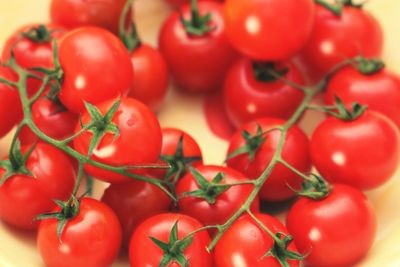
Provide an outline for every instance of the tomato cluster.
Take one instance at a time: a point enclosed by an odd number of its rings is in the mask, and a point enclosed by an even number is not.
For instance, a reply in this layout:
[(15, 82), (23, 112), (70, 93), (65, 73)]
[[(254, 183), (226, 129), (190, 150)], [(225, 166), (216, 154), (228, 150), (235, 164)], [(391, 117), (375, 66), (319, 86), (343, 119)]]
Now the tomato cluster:
[[(212, 267), (259, 267), (300, 266), (303, 260), (307, 266), (337, 267), (354, 265), (367, 254), (375, 239), (377, 220), (372, 205), (362, 191), (374, 189), (388, 181), (396, 171), (400, 155), (400, 77), (387, 69), (379, 58), (383, 44), (382, 29), (374, 17), (351, 0), (340, 0), (334, 4), (320, 0), (215, 0), (165, 1), (175, 7), (160, 29), (159, 49), (143, 43), (133, 21), (132, 0), (51, 0), (51, 23), (24, 26), (8, 39), (3, 50), (0, 69), (0, 137), (17, 127), (8, 156), (0, 162), (0, 219), (17, 228), (37, 231), (37, 246), (45, 264), (50, 267), (110, 267), (122, 249), (129, 252), (130, 267)], [(202, 94), (220, 92), (222, 117), (236, 130), (230, 137), (225, 162), (221, 165), (206, 165), (198, 142), (188, 132), (174, 128), (161, 128), (156, 115), (167, 93), (170, 80), (183, 92)], [(327, 115), (309, 138), (297, 123), (308, 109), (319, 110)], [(280, 202), (293, 200), (285, 224), (265, 212), (265, 208)], [(89, 197), (91, 178), (110, 184), (100, 199)], [(322, 91), (325, 104), (311, 104), (313, 97)], [(89, 190), (81, 195), (82, 181), (86, 177)]]

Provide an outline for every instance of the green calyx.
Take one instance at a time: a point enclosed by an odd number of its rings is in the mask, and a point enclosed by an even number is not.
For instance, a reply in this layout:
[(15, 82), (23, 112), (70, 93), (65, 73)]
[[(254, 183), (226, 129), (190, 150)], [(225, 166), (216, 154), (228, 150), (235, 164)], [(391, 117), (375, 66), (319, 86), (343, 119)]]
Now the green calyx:
[(304, 256), (298, 253), (291, 251), (288, 249), (289, 245), (293, 242), (293, 238), (292, 236), (277, 232), (275, 236), (274, 240), (274, 246), (263, 256), (266, 257), (271, 256), (277, 259), (281, 265), (283, 267), (290, 267), (290, 265), (289, 261), (292, 260), (300, 261), (304, 260)]
[(334, 14), (339, 17), (342, 15), (344, 7), (349, 6), (349, 7), (360, 8), (360, 9), (363, 7), (364, 3), (361, 3), (357, 4), (352, 1), (354, 0), (338, 0), (333, 3), (330, 2), (326, 0), (315, 0), (315, 3), (320, 5), (324, 7), (330, 11)]
[(365, 1), (361, 3), (354, 3), (354, 1), (352, 0), (340, 0), (340, 3), (344, 6), (348, 6), (356, 8), (362, 8), (364, 5), (366, 1)]
[(354, 63), (354, 67), (361, 73), (365, 75), (372, 75), (380, 71), (385, 67), (385, 63), (382, 60), (378, 59), (367, 59), (363, 57), (359, 57), (356, 59), (356, 63)]
[(325, 110), (325, 112), (332, 116), (333, 116), (343, 121), (351, 121), (355, 120), (364, 114), (368, 107), (366, 105), (362, 105), (356, 102), (352, 103), (351, 107), (347, 108), (343, 101), (336, 95), (335, 96), (335, 110), (329, 109), (329, 108)]
[(186, 32), (191, 35), (198, 36), (202, 36), (214, 30), (216, 28), (209, 25), (212, 19), (212, 14), (208, 13), (202, 16), (199, 12), (198, 8), (198, 4), (197, 0), (191, 0), (191, 18), (187, 21), (182, 15), (180, 19)]
[(51, 41), (52, 39), (51, 35), (51, 31), (48, 30), (45, 25), (41, 24), (39, 26), (30, 28), (28, 31), (22, 33), (22, 36), (29, 39), (30, 40), (37, 43), (47, 43)]
[(180, 196), (180, 198), (189, 196), (199, 198), (206, 200), (208, 204), (212, 205), (216, 203), (218, 197), (232, 186), (227, 184), (222, 183), (224, 178), (225, 174), (221, 172), (216, 175), (210, 182), (199, 172), (195, 168), (190, 167), (190, 171), (197, 183), (200, 189), (189, 192), (186, 192)]
[(158, 267), (167, 267), (170, 263), (175, 261), (182, 267), (189, 267), (189, 261), (184, 254), (185, 249), (191, 244), (193, 240), (192, 236), (188, 238), (184, 238), (180, 240), (178, 238), (178, 222), (175, 223), (171, 231), (168, 243), (163, 242), (153, 237), (149, 237), (164, 253), (163, 257)]
[(330, 193), (332, 189), (331, 185), (326, 182), (322, 177), (315, 174), (311, 174), (310, 178), (302, 181), (302, 187), (300, 191), (295, 191), (297, 195), (309, 198), (315, 200), (319, 200), (324, 198), (328, 196)]
[(138, 34), (136, 24), (132, 22), (130, 22), (129, 27), (126, 27), (127, 17), (130, 13), (129, 12), (132, 8), (133, 0), (127, 0), (123, 8), (121, 15), (119, 19), (119, 37), (129, 51), (131, 52), (133, 51), (141, 45), (141, 41)]
[(288, 68), (278, 69), (276, 68), (276, 64), (272, 62), (255, 62), (252, 64), (254, 75), (256, 80), (262, 82), (274, 82), (278, 80), (280, 76), (281, 77), (287, 74), (289, 70)]

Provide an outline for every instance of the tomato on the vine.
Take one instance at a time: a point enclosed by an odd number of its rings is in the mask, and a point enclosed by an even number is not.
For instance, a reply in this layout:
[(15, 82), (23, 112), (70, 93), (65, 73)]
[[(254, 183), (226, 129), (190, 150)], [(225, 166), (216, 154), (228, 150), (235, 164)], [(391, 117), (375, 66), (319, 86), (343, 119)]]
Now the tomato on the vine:
[[(96, 130), (105, 131), (97, 146), (93, 149), (91, 159), (114, 166), (124, 166), (145, 165), (157, 162), (161, 150), (162, 136), (160, 126), (158, 120), (148, 107), (142, 103), (132, 98), (122, 98), (118, 107), (111, 121), (118, 129), (118, 134), (101, 129), (107, 126), (105, 125)], [(109, 182), (116, 182), (131, 181), (128, 177), (122, 175), (115, 172), (109, 171), (93, 166), (89, 164), (85, 164), (85, 169), (88, 173), (96, 178)], [(73, 144), (75, 149), (82, 154), (87, 155), (89, 151), (89, 147), (93, 137), (93, 132), (90, 130), (85, 132), (74, 140)], [(99, 116), (105, 116), (116, 101), (110, 100), (98, 105)], [(90, 112), (86, 111), (82, 114), (81, 121), (76, 127), (76, 133), (82, 129), (82, 125), (86, 125), (91, 122), (91, 117)]]
[[(135, 231), (132, 237), (129, 250), (130, 266), (135, 267), (160, 266), (161, 261), (168, 261), (165, 266), (175, 267), (179, 266), (202, 267), (209, 267), (213, 266), (213, 259), (212, 254), (207, 251), (206, 247), (210, 242), (210, 238), (206, 230), (194, 234), (192, 239), (186, 240), (186, 242), (178, 243), (189, 234), (203, 227), (197, 220), (187, 215), (167, 213), (154, 216), (143, 222)], [(169, 250), (165, 251), (160, 247), (161, 243), (166, 247), (168, 246)], [(181, 261), (189, 263), (184, 266)]]
[(227, 35), (235, 48), (245, 55), (258, 60), (285, 60), (298, 52), (306, 43), (311, 33), (314, 20), (314, 5), (313, 0), (227, 0), (225, 4), (224, 11)]
[(38, 230), (37, 241), (38, 249), (47, 267), (109, 267), (118, 255), (121, 243), (121, 227), (116, 216), (111, 209), (101, 202), (97, 200), (88, 198), (83, 198), (80, 202), (78, 214), (73, 218), (69, 218), (59, 238), (57, 233), (59, 222), (57, 219), (46, 219), (41, 222)]
[(270, 74), (269, 71), (273, 71), (291, 81), (297, 84), (303, 84), (303, 80), (302, 75), (295, 64), (289, 61), (275, 63), (267, 63), (253, 62), (247, 58), (242, 58), (233, 65), (226, 76), (224, 86), (224, 100), (225, 108), (229, 117), (233, 124), (239, 127), (243, 124), (262, 117), (275, 117), (284, 119), (288, 119), (294, 112), (303, 99), (304, 94), (301, 90), (292, 87), (279, 80)]
[[(240, 171), (250, 179), (255, 179), (259, 177), (268, 166), (275, 152), (282, 134), (275, 128), (281, 126), (286, 122), (280, 119), (270, 118), (262, 118), (244, 125), (232, 136), (228, 151), (227, 162), (227, 166)], [(295, 195), (293, 191), (290, 187), (297, 188), (301, 185), (301, 178), (279, 162), (273, 170), (271, 174), (260, 192), (260, 198), (264, 200), (273, 201), (281, 201), (289, 199)], [(311, 160), (309, 154), (309, 140), (303, 131), (296, 126), (288, 130), (282, 152), (282, 159), (301, 172), (306, 173), (310, 171), (311, 167)]]
[(293, 235), (295, 243), (300, 252), (306, 255), (305, 262), (308, 266), (341, 267), (353, 266), (358, 261), (367, 254), (373, 243), (375, 237), (376, 227), (376, 218), (371, 204), (365, 196), (358, 190), (346, 185), (335, 184), (333, 189), (328, 196), (319, 200), (313, 200), (302, 196), (292, 207), (289, 212), (287, 219), (287, 225), (289, 232)]
[(83, 27), (70, 32), (61, 39), (59, 47), (59, 58), (63, 74), (61, 89), (59, 93), (59, 98), (63, 105), (71, 112), (78, 113), (84, 111), (84, 101), (94, 104), (98, 104), (104, 101), (123, 96), (127, 94), (131, 85), (133, 74), (133, 69), (129, 54), (127, 50), (119, 39), (111, 33), (103, 29), (94, 27)]
[[(263, 229), (248, 215), (244, 215), (235, 222), (229, 228), (215, 247), (215, 267), (241, 267), (245, 266), (258, 267), (280, 267), (282, 266), (278, 260), (271, 254), (269, 254), (275, 246), (274, 241), (270, 235)], [(288, 231), (284, 225), (277, 219), (266, 214), (257, 213), (255, 215), (258, 220), (275, 235), (279, 233), (283, 235), (288, 235)], [(292, 260), (286, 259), (289, 267), (299, 267), (299, 260)], [(297, 250), (294, 243), (289, 243), (287, 249), (292, 252), (296, 252)]]
[(310, 146), (312, 161), (319, 172), (324, 178), (333, 183), (342, 183), (350, 185), (362, 190), (366, 190), (375, 188), (387, 181), (393, 175), (397, 168), (400, 154), (400, 136), (399, 131), (395, 124), (382, 114), (371, 111), (367, 111), (357, 118), (349, 121), (343, 121), (334, 117), (330, 117), (325, 120), (317, 127), (312, 136)]
[[(68, 156), (56, 148), (50, 145), (42, 143), (38, 143), (29, 156), (25, 164), (26, 169), (31, 172), (32, 176), (25, 174), (14, 174), (5, 180), (5, 181), (0, 187), (0, 218), (6, 222), (21, 229), (35, 229), (38, 225), (37, 216), (43, 213), (51, 211), (55, 206), (54, 199), (65, 200), (69, 198), (73, 189), (76, 175), (75, 170)], [(30, 147), (22, 147), (22, 153), (27, 153)], [(6, 174), (6, 170), (2, 168), (0, 171), (0, 177)]]

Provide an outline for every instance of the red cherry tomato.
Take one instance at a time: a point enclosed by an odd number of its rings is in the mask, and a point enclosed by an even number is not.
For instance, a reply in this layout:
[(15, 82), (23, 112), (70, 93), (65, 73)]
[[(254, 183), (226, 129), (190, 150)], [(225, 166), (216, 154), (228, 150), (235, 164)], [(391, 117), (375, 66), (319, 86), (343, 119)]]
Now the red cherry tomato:
[[(55, 139), (61, 140), (66, 138), (70, 136), (74, 133), (75, 127), (78, 121), (78, 117), (77, 115), (66, 110), (62, 106), (58, 105), (46, 97), (42, 97), (35, 102), (32, 106), (32, 118), (35, 123), (42, 132), (51, 137)], [(23, 145), (31, 144), (37, 141), (38, 137), (28, 128), (24, 127), (19, 135), (19, 139)]]
[[(84, 26), (95, 26), (104, 28), (116, 34), (118, 33), (119, 19), (126, 1), (124, 0), (51, 0), (50, 13), (51, 20), (55, 23), (62, 25), (67, 28), (72, 29), (78, 28)], [(131, 15), (127, 15), (127, 20), (131, 21)]]
[(119, 252), (121, 240), (121, 228), (116, 216), (109, 207), (101, 202), (94, 199), (84, 198), (80, 202), (80, 210), (77, 216), (68, 220), (59, 240), (57, 234), (58, 221), (55, 219), (47, 219), (42, 221), (39, 227), (37, 238), (37, 244), (39, 252), (48, 267), (109, 267), (117, 257)]
[(167, 195), (154, 185), (147, 183), (133, 180), (127, 183), (113, 184), (105, 190), (104, 194), (101, 200), (114, 210), (122, 226), (124, 245), (128, 245), (133, 232), (141, 222), (150, 217), (160, 213), (168, 212), (171, 204), (171, 200)]
[[(267, 254), (273, 246), (274, 242), (271, 236), (264, 230), (248, 215), (244, 215), (235, 222), (226, 232), (218, 243), (215, 249), (215, 267), (241, 267), (245, 266), (258, 267), (280, 267), (281, 265), (276, 258)], [(258, 219), (274, 234), (279, 233), (288, 234), (286, 227), (277, 219), (266, 214), (255, 214)], [(291, 267), (295, 267), (299, 266), (299, 261), (295, 260), (288, 260), (289, 266)], [(296, 252), (296, 247), (293, 242), (288, 248), (291, 251)]]
[[(279, 131), (275, 130), (264, 134), (265, 140), (260, 146), (255, 155), (254, 159), (251, 161), (248, 154), (242, 154), (232, 158), (227, 161), (227, 166), (238, 170), (244, 174), (249, 178), (254, 179), (258, 178), (269, 164), (273, 156), (278, 145), (279, 141), (281, 135)], [(260, 198), (264, 200), (273, 201), (281, 201), (286, 200), (294, 196), (294, 192), (288, 187), (298, 188), (301, 183), (301, 178), (286, 167), (279, 163), (274, 169), (260, 192)], [(298, 170), (304, 173), (310, 172), (311, 167), (311, 162), (309, 154), (309, 142), (307, 137), (301, 129), (294, 125), (288, 132), (282, 152), (282, 158), (293, 166)], [(263, 118), (244, 125), (235, 133), (231, 139), (228, 151), (228, 155), (247, 144), (245, 140), (242, 136), (242, 132), (246, 130), (253, 136), (257, 134), (257, 129), (259, 125), (263, 131), (267, 131), (284, 124), (284, 120), (269, 118)]]
[[(38, 143), (29, 157), (25, 165), (28, 170), (32, 173), (33, 177), (16, 174), (7, 179), (4, 184), (0, 186), (0, 218), (6, 222), (21, 229), (36, 229), (39, 223), (34, 219), (39, 215), (51, 211), (55, 206), (54, 199), (65, 200), (71, 195), (74, 186), (75, 176), (75, 170), (68, 156), (63, 153), (59, 150), (47, 144), (42, 143)], [(0, 168), (0, 177), (4, 176), (5, 170)], [(28, 147), (22, 149), (23, 153), (27, 151)]]
[[(129, 255), (131, 267), (136, 267), (159, 266), (164, 254), (163, 250), (154, 243), (150, 238), (151, 237), (155, 238), (165, 243), (168, 243), (173, 226), (177, 223), (178, 233), (178, 239), (182, 239), (190, 233), (202, 227), (202, 225), (195, 219), (186, 215), (166, 213), (154, 216), (146, 220), (137, 228), (132, 237), (130, 244)], [(206, 231), (202, 231), (194, 234), (192, 242), (183, 250), (183, 255), (189, 262), (189, 267), (209, 267), (213, 266), (213, 256), (205, 249), (210, 242), (210, 239)], [(171, 267), (177, 267), (182, 266), (174, 261), (167, 266)]]
[[(227, 190), (218, 195), (214, 195), (213, 193), (209, 193), (209, 197), (213, 198), (214, 202), (210, 202), (206, 199), (192, 196), (187, 196), (183, 197), (184, 192), (191, 192), (202, 189), (192, 173), (188, 172), (178, 183), (176, 187), (176, 192), (179, 199), (178, 204), (181, 212), (197, 219), (205, 225), (211, 225), (224, 224), (245, 202), (254, 188), (253, 184), (232, 186)], [(210, 183), (219, 173), (223, 174), (223, 180), (217, 184), (232, 184), (246, 181), (247, 179), (244, 175), (232, 169), (226, 167), (212, 166), (200, 166), (195, 169)], [(253, 203), (251, 209), (255, 212), (259, 212), (259, 202), (258, 198)]]
[(395, 74), (384, 69), (374, 74), (368, 75), (364, 75), (352, 67), (348, 67), (340, 71), (332, 77), (327, 88), (325, 99), (326, 105), (333, 105), (335, 101), (335, 95), (339, 96), (347, 105), (351, 105), (353, 102), (357, 102), (361, 104), (368, 105), (369, 109), (380, 112), (390, 118), (400, 127), (400, 111), (396, 108), (400, 106), (400, 78)]
[[(28, 69), (28, 68), (39, 67), (50, 69), (54, 67), (53, 56), (53, 40), (58, 40), (65, 34), (66, 30), (58, 25), (51, 24), (45, 25), (29, 24), (16, 31), (13, 35), (9, 37), (4, 46), (2, 54), (2, 59), (7, 62), (10, 58), (12, 52), (13, 53), (16, 61), (21, 67)], [(33, 78), (28, 78), (27, 84), (27, 88), (29, 95), (33, 95), (39, 88), (41, 84), (41, 81)]]
[[(148, 164), (156, 162), (160, 154), (162, 138), (160, 126), (155, 116), (148, 107), (136, 100), (131, 98), (122, 98), (117, 111), (112, 120), (112, 122), (116, 124), (119, 129), (119, 136), (115, 137), (114, 133), (107, 133), (101, 140), (99, 144), (93, 151), (92, 159), (107, 164), (115, 166), (128, 165), (139, 165)], [(87, 164), (84, 169), (91, 175), (99, 179), (109, 182), (126, 182), (132, 180), (114, 172), (104, 170)], [(79, 152), (87, 155), (90, 143), (93, 135), (91, 131), (87, 131), (74, 140), (74, 147)], [(101, 104), (97, 107), (104, 116), (115, 102), (115, 99)], [(91, 118), (88, 112), (83, 112), (81, 121), (84, 125), (90, 122)], [(79, 122), (76, 128), (76, 132), (82, 128)]]
[(360, 117), (352, 121), (342, 121), (334, 117), (328, 118), (319, 125), (313, 134), (310, 147), (312, 160), (315, 166), (322, 176), (331, 182), (348, 184), (362, 190), (373, 189), (385, 183), (394, 173), (398, 166), (400, 149), (400, 139), (399, 131), (395, 124), (386, 117), (378, 113), (371, 111), (367, 111)]
[(61, 39), (59, 47), (59, 53), (60, 63), (64, 73), (62, 85), (59, 97), (61, 102), (69, 110), (76, 113), (84, 111), (84, 101), (95, 104), (121, 96), (126, 95), (131, 85), (133, 74), (133, 70), (131, 60), (128, 52), (120, 40), (108, 31), (99, 28), (91, 27), (84, 27), (70, 32)]
[(314, 5), (312, 0), (226, 0), (224, 12), (226, 24), (226, 31), (229, 38), (232, 43), (241, 53), (254, 59), (263, 60), (285, 60), (298, 52), (306, 43), (311, 33), (314, 20)]
[(142, 44), (131, 53), (131, 59), (135, 71), (129, 96), (137, 99), (150, 106), (154, 112), (158, 110), (167, 92), (169, 76), (168, 69), (165, 60), (160, 52), (148, 45)]
[[(19, 96), (17, 89), (6, 85), (2, 83), (0, 83), (0, 129), (0, 137), (3, 137), (5, 135), (22, 119), (23, 115), (21, 104)], [(0, 77), (7, 80), (12, 81), (17, 81), (16, 75), (9, 69), (5, 67), (0, 64)]]
[(182, 12), (174, 11), (164, 24), (161, 30), (159, 41), (160, 50), (164, 56), (173, 77), (178, 87), (190, 92), (202, 92), (216, 90), (222, 87), (224, 77), (228, 69), (237, 57), (237, 54), (229, 42), (225, 34), (225, 27), (222, 12), (222, 5), (218, 3), (208, 2), (198, 2), (200, 15), (204, 15), (210, 12), (211, 18), (210, 26), (214, 28), (207, 34), (200, 36), (195, 36), (187, 33), (181, 21), (181, 14), (186, 20), (191, 17), (190, 6), (186, 5), (182, 7)]
[(372, 206), (366, 197), (358, 190), (348, 186), (336, 184), (332, 192), (325, 198), (320, 200), (314, 200), (302, 197), (296, 202), (290, 210), (287, 219), (287, 225), (289, 232), (293, 235), (295, 243), (301, 253), (306, 255), (305, 262), (307, 266), (342, 267), (352, 266), (364, 257), (373, 244), (376, 230), (376, 218)]
[(383, 43), (383, 35), (382, 30), (378, 22), (366, 11), (362, 9), (348, 6), (344, 7), (342, 15), (338, 16), (333, 13), (324, 7), (317, 4), (314, 27), (311, 36), (309, 40), (301, 53), (301, 59), (310, 73), (312, 73), (313, 78), (319, 78), (334, 66), (345, 59), (357, 56), (362, 55), (368, 58), (373, 57), (380, 57)]
[[(224, 86), (224, 101), (226, 110), (229, 117), (234, 124), (239, 127), (243, 124), (261, 117), (274, 117), (288, 119), (294, 112), (303, 99), (304, 95), (301, 91), (288, 85), (281, 81), (274, 79), (266, 81), (260, 80), (256, 77), (254, 63), (249, 59), (243, 58), (233, 65), (227, 75)], [(284, 77), (298, 84), (302, 84), (304, 82), (301, 74), (296, 65), (289, 61), (274, 65), (277, 70), (287, 69), (289, 71)]]

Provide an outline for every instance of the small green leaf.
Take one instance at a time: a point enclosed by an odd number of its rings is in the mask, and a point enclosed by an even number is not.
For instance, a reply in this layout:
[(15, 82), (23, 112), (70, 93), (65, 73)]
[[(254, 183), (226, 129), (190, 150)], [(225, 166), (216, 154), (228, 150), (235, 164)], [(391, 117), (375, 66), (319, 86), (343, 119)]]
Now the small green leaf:
[(191, 237), (184, 239), (180, 241), (180, 249), (183, 251), (193, 242), (194, 236), (191, 236)]
[(180, 264), (181, 267), (189, 267), (189, 262), (187, 258), (182, 254), (178, 254), (176, 257), (176, 261)]
[(107, 122), (111, 122), (116, 113), (117, 112), (121, 102), (119, 98), (118, 100), (114, 102), (114, 103), (108, 111), (104, 117), (105, 121)]
[(172, 260), (173, 260), (173, 257), (169, 254), (165, 253), (162, 258), (160, 262), (159, 267), (167, 267)]
[(168, 244), (161, 241), (153, 237), (149, 236), (150, 239), (161, 249), (165, 252), (168, 252), (169, 250), (169, 246)]
[(200, 188), (200, 189), (207, 190), (210, 184), (208, 180), (203, 177), (203, 175), (194, 168), (192, 167), (188, 168), (195, 179)]
[(103, 121), (103, 116), (100, 111), (97, 107), (88, 102), (84, 102), (86, 108), (91, 117), (95, 122), (102, 121)]
[(214, 184), (218, 184), (224, 179), (225, 175), (225, 173), (221, 172), (220, 172), (212, 179), (212, 183)]
[(178, 240), (178, 222), (177, 220), (174, 224), (170, 233), (169, 241), (169, 245), (171, 245), (175, 244)]

